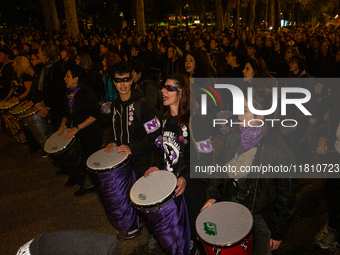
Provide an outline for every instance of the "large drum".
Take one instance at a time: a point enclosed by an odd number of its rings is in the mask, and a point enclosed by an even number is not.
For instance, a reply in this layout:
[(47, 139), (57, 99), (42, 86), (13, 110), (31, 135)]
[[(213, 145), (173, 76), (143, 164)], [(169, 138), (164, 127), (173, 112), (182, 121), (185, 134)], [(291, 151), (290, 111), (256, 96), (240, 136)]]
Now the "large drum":
[(38, 110), (33, 107), (19, 115), (19, 119), (21, 119), (23, 126), (31, 132), (36, 141), (42, 146), (43, 148), (45, 143), (49, 136), (55, 132), (55, 130), (51, 122), (48, 118), (41, 117), (38, 113)]
[(106, 211), (108, 217), (111, 223), (116, 230), (119, 238), (126, 239), (130, 239), (140, 234), (142, 229), (141, 221), (129, 198), (129, 191), (136, 180), (134, 171), (132, 165), (131, 158), (126, 154), (120, 154), (116, 152), (117, 147), (114, 147), (111, 152), (107, 153), (102, 149), (91, 155), (87, 160), (87, 164), (89, 175), (96, 186), (100, 197)]
[(189, 222), (186, 205), (183, 195), (176, 197), (174, 196), (174, 192), (177, 182), (176, 176), (171, 171), (155, 171), (145, 178), (146, 177), (141, 177), (133, 186), (130, 192), (130, 197), (135, 206), (147, 223), (149, 228), (153, 233), (160, 244), (167, 254), (181, 254), (185, 255), (190, 253), (190, 231)]
[(2, 101), (0, 103), (0, 109), (2, 117), (6, 124), (10, 129), (12, 133), (18, 142), (22, 143), (26, 142), (26, 138), (23, 130), (20, 126), (20, 124), (18, 120), (14, 115), (10, 114), (10, 112), (15, 106), (19, 104), (19, 101), (14, 102), (6, 101), (8, 102)]
[(58, 136), (57, 132), (51, 135), (47, 140), (44, 146), (45, 152), (49, 154), (53, 159), (56, 166), (61, 167), (74, 167), (80, 165), (81, 155), (81, 150), (80, 143), (77, 138), (74, 137), (70, 138), (66, 138), (67, 132), (65, 128), (62, 135)]
[(251, 212), (244, 206), (240, 204), (232, 202), (220, 202), (212, 205), (212, 206), (205, 209), (200, 213), (196, 221), (196, 230), (204, 246), (205, 250), (208, 255), (251, 255), (253, 246), (252, 243), (252, 238), (253, 218)]
[(32, 107), (32, 105), (26, 104), (21, 104), (14, 107), (14, 108), (9, 111), (9, 113), (16, 117), (17, 117), (21, 114), (28, 110)]

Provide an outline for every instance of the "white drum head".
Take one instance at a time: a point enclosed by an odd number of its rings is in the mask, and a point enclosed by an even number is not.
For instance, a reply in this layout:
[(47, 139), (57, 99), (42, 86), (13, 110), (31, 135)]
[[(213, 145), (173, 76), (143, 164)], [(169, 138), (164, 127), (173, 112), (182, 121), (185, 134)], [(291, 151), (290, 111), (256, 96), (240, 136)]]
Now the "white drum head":
[(116, 152), (117, 147), (113, 147), (111, 152), (108, 153), (104, 151), (106, 149), (102, 149), (92, 154), (87, 160), (87, 165), (90, 169), (97, 170), (103, 170), (108, 169), (120, 164), (121, 163), (128, 157), (128, 154), (121, 154)]
[(136, 182), (132, 187), (130, 191), (130, 198), (133, 203), (137, 205), (144, 206), (148, 206), (156, 204), (161, 202), (169, 196), (170, 196), (176, 187), (177, 179), (175, 175), (169, 171), (161, 170), (150, 173), (150, 175), (146, 177), (142, 177), (136, 181)]
[(10, 111), (11, 114), (16, 115), (20, 114), (24, 112), (30, 108), (32, 107), (27, 104), (23, 104), (25, 105), (19, 105), (13, 108), (14, 109)]
[(51, 154), (56, 153), (62, 150), (72, 141), (73, 137), (69, 139), (64, 138), (67, 134), (67, 129), (66, 129), (62, 132), (64, 133), (60, 136), (58, 136), (57, 132), (56, 132), (48, 138), (44, 146), (44, 150), (48, 153)]
[(205, 209), (200, 213), (196, 220), (196, 230), (201, 239), (207, 243), (212, 245), (221, 246), (231, 246), (237, 243), (245, 238), (249, 234), (252, 229), (253, 223), (253, 218), (251, 212), (244, 206), (240, 204), (232, 202), (220, 202), (212, 205), (212, 206)]

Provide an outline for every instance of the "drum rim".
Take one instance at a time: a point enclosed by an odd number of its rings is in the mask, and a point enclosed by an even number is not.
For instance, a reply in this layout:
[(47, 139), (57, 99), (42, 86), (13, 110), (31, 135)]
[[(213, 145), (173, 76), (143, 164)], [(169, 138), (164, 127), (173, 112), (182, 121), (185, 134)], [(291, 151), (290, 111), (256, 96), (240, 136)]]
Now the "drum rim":
[(108, 168), (96, 169), (94, 169), (90, 167), (86, 164), (87, 165), (87, 169), (93, 172), (98, 173), (102, 173), (106, 172), (113, 171), (125, 164), (129, 162), (126, 161), (129, 161), (131, 158), (129, 154), (127, 158), (126, 158), (122, 161), (116, 165), (112, 167)]
[[(87, 159), (86, 161), (86, 165), (88, 169), (92, 171), (97, 173), (98, 172), (106, 172), (114, 170), (117, 168), (118, 168), (125, 164), (131, 157), (129, 154), (125, 154), (127, 155), (126, 158), (121, 161), (114, 166), (105, 168), (102, 168), (94, 169), (90, 167), (89, 166), (88, 162), (91, 157), (95, 154), (99, 152), (101, 152), (105, 150), (105, 148), (101, 148), (103, 149), (98, 150), (90, 155)], [(118, 146), (112, 148), (112, 151), (115, 151), (118, 147)]]
[(19, 106), (17, 106), (8, 112), (13, 115), (21, 115), (22, 114), (31, 108), (33, 107), (31, 106), (27, 107), (29, 108), (24, 109), (17, 113), (13, 113), (13, 109), (14, 110)]
[(213, 247), (222, 248), (231, 248), (239, 245), (240, 244), (241, 244), (252, 235), (253, 230), (254, 226), (254, 217), (250, 210), (245, 206), (242, 204), (230, 201), (220, 201), (215, 204), (220, 203), (226, 202), (230, 203), (234, 203), (238, 205), (241, 205), (247, 209), (250, 213), (252, 220), (252, 225), (248, 233), (242, 238), (240, 240), (228, 245), (228, 244), (221, 245), (215, 244), (213, 244), (203, 239), (200, 234), (197, 230), (196, 224), (198, 216), (196, 219), (195, 224), (195, 228), (197, 235), (201, 241), (209, 246)]
[(45, 148), (46, 143), (51, 136), (56, 133), (58, 132), (54, 132), (46, 141), (44, 146), (44, 150), (47, 154), (51, 155), (56, 154), (64, 150), (65, 149), (77, 139), (74, 135), (67, 144), (61, 148), (53, 152), (47, 152)]
[[(19, 100), (18, 102), (10, 104), (8, 103), (10, 102), (6, 102), (6, 104), (7, 108), (3, 108), (2, 109), (1, 104), (0, 105), (0, 110), (8, 110), (17, 105), (18, 103), (19, 105)], [(1, 103), (3, 101), (0, 102)]]
[[(35, 107), (32, 107), (28, 109), (26, 113), (26, 111), (20, 114), (19, 117), (20, 119), (24, 119), (25, 118), (33, 115), (37, 113), (39, 111), (33, 108)], [(31, 111), (32, 110), (34, 111)]]
[(173, 192), (161, 201), (158, 202), (153, 204), (143, 206), (141, 205), (136, 204), (132, 201), (131, 196), (131, 192), (130, 195), (130, 199), (134, 206), (138, 210), (144, 211), (148, 211), (148, 210), (152, 211), (156, 209), (161, 210), (163, 208), (172, 201), (176, 197), (175, 195), (175, 191), (173, 191)]
[(251, 229), (247, 235), (240, 240), (234, 243), (227, 245), (218, 245), (210, 243), (206, 241), (198, 234), (197, 229), (196, 231), (199, 238), (203, 243), (211, 247), (222, 248), (231, 248), (239, 245), (246, 241), (252, 234), (254, 226), (254, 223), (251, 228)]
[[(153, 203), (151, 204), (145, 205), (137, 204), (132, 198), (131, 194), (133, 187), (137, 182), (139, 179), (132, 185), (132, 186), (129, 193), (129, 197), (131, 201), (136, 207), (143, 208), (147, 208), (151, 210), (151, 209), (159, 207), (161, 204), (165, 203), (171, 199), (174, 199), (175, 190), (176, 188), (177, 182), (176, 183), (174, 188), (172, 192), (167, 196), (161, 200)], [(173, 172), (165, 170), (158, 170), (161, 171), (166, 171), (174, 175), (177, 181), (177, 179), (177, 178), (175, 174)], [(140, 177), (143, 178), (143, 177), (144, 176)], [(154, 171), (157, 172), (159, 171)]]

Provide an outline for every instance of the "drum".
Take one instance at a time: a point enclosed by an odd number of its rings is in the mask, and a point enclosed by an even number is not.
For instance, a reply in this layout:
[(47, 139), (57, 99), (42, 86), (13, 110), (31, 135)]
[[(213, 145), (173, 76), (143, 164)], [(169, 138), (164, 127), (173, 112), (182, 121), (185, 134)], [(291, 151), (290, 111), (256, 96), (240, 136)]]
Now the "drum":
[(141, 233), (142, 228), (141, 221), (129, 198), (129, 191), (134, 183), (136, 181), (131, 159), (127, 154), (120, 154), (116, 152), (117, 146), (111, 152), (107, 153), (102, 149), (92, 154), (87, 160), (88, 173), (97, 188), (99, 196), (104, 206), (108, 218), (115, 229), (119, 238), (124, 239), (130, 239), (135, 237)]
[(9, 113), (16, 117), (17, 117), (21, 114), (28, 110), (33, 106), (28, 104), (22, 104), (24, 105), (19, 105), (15, 106), (12, 110), (9, 111)]
[(67, 135), (67, 131), (65, 128), (62, 135), (58, 137), (57, 131), (49, 137), (45, 143), (44, 148), (45, 152), (49, 154), (53, 158), (55, 166), (62, 167), (72, 167), (80, 165), (81, 155), (81, 150), (80, 143), (77, 138), (73, 137), (68, 139), (64, 137)]
[(19, 115), (19, 119), (21, 119), (21, 121), (24, 127), (30, 131), (37, 142), (42, 146), (43, 148), (45, 143), (49, 136), (55, 132), (55, 130), (51, 122), (48, 118), (41, 117), (38, 113), (38, 109), (37, 111), (34, 106), (26, 111)]
[(133, 186), (130, 192), (130, 197), (135, 206), (147, 223), (149, 228), (153, 233), (160, 244), (167, 254), (190, 254), (190, 232), (189, 221), (185, 201), (183, 195), (176, 197), (173, 195), (177, 184), (177, 178), (171, 171), (155, 171), (145, 178), (141, 177)]
[(26, 142), (26, 137), (25, 137), (23, 129), (21, 128), (17, 118), (13, 116), (10, 112), (18, 103), (19, 105), (19, 101), (13, 102), (6, 101), (1, 101), (0, 104), (0, 108), (1, 114), (6, 124), (10, 129), (12, 133), (16, 139), (19, 143), (23, 143)]
[(196, 221), (196, 230), (204, 246), (207, 255), (251, 255), (253, 247), (252, 242), (253, 217), (250, 211), (244, 206), (240, 204), (232, 202), (220, 202), (212, 205), (212, 206), (205, 209), (200, 213)]

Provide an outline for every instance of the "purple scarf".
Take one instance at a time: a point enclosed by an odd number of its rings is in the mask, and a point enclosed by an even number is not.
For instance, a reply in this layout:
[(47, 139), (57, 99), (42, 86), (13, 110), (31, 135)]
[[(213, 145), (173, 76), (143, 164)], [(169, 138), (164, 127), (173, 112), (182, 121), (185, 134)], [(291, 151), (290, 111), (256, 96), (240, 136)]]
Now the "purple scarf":
[(247, 151), (256, 145), (261, 139), (265, 133), (266, 133), (267, 129), (266, 127), (244, 127), (240, 126), (241, 136), (241, 140), (244, 152), (245, 151)]
[(81, 87), (78, 83), (75, 87), (71, 88), (68, 89), (66, 93), (68, 100), (70, 110), (71, 109), (73, 109), (74, 105), (74, 97), (77, 92), (78, 92)]

